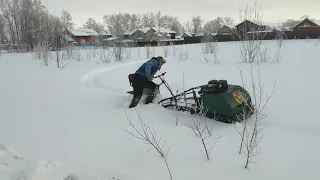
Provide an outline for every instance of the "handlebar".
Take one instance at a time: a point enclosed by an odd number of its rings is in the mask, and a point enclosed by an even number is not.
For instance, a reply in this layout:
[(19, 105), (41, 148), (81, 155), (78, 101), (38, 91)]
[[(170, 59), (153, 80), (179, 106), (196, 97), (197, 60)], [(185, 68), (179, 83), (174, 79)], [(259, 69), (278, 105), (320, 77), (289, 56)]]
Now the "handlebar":
[(160, 75), (153, 77), (155, 78), (159, 78), (157, 77), (163, 76), (167, 73), (165, 72), (163, 73), (161, 73)]

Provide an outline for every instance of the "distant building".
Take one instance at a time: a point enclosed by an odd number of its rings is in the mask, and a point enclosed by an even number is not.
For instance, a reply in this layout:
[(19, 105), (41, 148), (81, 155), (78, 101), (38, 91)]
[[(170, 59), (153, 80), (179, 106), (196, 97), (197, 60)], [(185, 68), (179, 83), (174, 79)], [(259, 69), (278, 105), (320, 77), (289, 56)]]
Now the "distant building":
[(320, 26), (314, 22), (307, 18), (305, 18), (296, 25), (292, 27), (292, 30), (297, 31), (308, 31), (313, 30), (320, 31)]
[(98, 33), (92, 29), (69, 29), (68, 31), (68, 35), (78, 43), (97, 43), (99, 40), (99, 33)]
[(128, 31), (124, 33), (124, 39), (129, 40), (144, 42), (149, 42), (166, 40), (175, 39), (176, 37), (176, 32), (166, 27), (144, 27), (146, 28), (135, 29), (137, 30)]

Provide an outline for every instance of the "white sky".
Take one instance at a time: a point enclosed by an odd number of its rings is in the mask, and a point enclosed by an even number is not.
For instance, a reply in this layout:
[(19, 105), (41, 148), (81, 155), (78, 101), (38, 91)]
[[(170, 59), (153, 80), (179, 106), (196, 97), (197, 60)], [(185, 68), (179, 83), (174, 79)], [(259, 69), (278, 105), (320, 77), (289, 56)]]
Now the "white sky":
[[(185, 3), (189, 0), (163, 0), (159, 1), (151, 0), (75, 0), (71, 1), (63, 0), (42, 0), (42, 3), (47, 7), (50, 12), (59, 15), (64, 8), (70, 13), (77, 28), (78, 27), (85, 23), (88, 18), (92, 18), (99, 22), (103, 22), (102, 16), (120, 12), (135, 13), (156, 12), (160, 10), (163, 14), (175, 16), (182, 22), (190, 20), (193, 15), (200, 15), (204, 21), (214, 19), (217, 17), (224, 17), (228, 16), (232, 18), (237, 22), (239, 21), (239, 8), (243, 8), (248, 4), (252, 4), (256, 1), (250, 0), (225, 0), (221, 1), (215, 0), (198, 0), (188, 1), (191, 3)], [(301, 16), (307, 15), (312, 19), (320, 20), (320, 0), (270, 0), (266, 1), (261, 1), (257, 3), (260, 8), (260, 11), (263, 15), (263, 21), (277, 23), (290, 18), (300, 20)]]

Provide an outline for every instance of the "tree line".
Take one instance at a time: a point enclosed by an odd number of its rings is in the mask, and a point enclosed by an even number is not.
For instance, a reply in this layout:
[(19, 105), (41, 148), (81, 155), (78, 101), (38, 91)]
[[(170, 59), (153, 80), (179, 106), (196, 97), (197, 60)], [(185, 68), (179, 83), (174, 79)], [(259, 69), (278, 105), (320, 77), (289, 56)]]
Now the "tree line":
[[(42, 4), (40, 0), (0, 0), (0, 44), (21, 45), (28, 50), (33, 49), (35, 45), (39, 44), (48, 43), (52, 46), (60, 41), (60, 35), (64, 33), (66, 29), (74, 28), (74, 25), (71, 14), (64, 9), (59, 16), (51, 14), (46, 7)], [(83, 28), (90, 28), (96, 30), (97, 32), (106, 31), (114, 36), (121, 38), (126, 31), (130, 31), (144, 27), (152, 27), (157, 26), (161, 27), (165, 26), (176, 32), (179, 36), (185, 32), (200, 33), (215, 33), (224, 25), (232, 25), (235, 21), (229, 17), (218, 17), (212, 20), (205, 21), (199, 16), (194, 16), (189, 20), (185, 22), (180, 22), (177, 17), (163, 14), (159, 11), (157, 12), (149, 12), (141, 14), (120, 13), (104, 15), (102, 18), (104, 22), (98, 22), (92, 18), (88, 18), (85, 24), (83, 24)], [(292, 26), (300, 21), (290, 19), (283, 23), (281, 27)]]

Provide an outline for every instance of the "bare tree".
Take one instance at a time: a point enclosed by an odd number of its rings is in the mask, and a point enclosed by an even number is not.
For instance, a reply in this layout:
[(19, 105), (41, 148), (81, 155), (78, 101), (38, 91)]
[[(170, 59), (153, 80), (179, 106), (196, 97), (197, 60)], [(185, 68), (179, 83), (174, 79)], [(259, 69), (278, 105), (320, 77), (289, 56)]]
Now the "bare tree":
[(142, 16), (141, 23), (143, 24), (140, 24), (144, 27), (154, 27), (156, 24), (155, 15), (152, 11), (151, 13), (144, 13)]
[(285, 30), (291, 30), (291, 28), (298, 24), (300, 21), (298, 20), (291, 19), (287, 19), (286, 21), (282, 23), (280, 28), (282, 31)]
[[(262, 130), (265, 126), (263, 120), (269, 115), (265, 112), (265, 108), (270, 100), (274, 92), (275, 85), (270, 95), (266, 96), (265, 100), (262, 99), (265, 94), (264, 84), (261, 84), (260, 70), (258, 70), (258, 77), (256, 81), (254, 78), (253, 70), (251, 63), (250, 78), (250, 86), (253, 108), (247, 104), (242, 105), (251, 108), (249, 110), (254, 112), (253, 117), (253, 121), (250, 125), (245, 118), (247, 117), (247, 111), (243, 111), (243, 114), (241, 114), (242, 119), (243, 117), (244, 125), (240, 131), (237, 129), (238, 132), (241, 137), (241, 141), (239, 150), (239, 154), (243, 153), (246, 155), (245, 164), (246, 169), (249, 165), (250, 164), (255, 162), (251, 159), (260, 154), (261, 150), (259, 146), (263, 138)], [(240, 69), (240, 74), (242, 82), (244, 81), (242, 72)], [(244, 100), (244, 95), (240, 93), (240, 98)], [(243, 82), (243, 88), (247, 89), (246, 85)], [(247, 102), (246, 100), (242, 102)]]
[(126, 127), (124, 130), (130, 135), (142, 141), (146, 144), (148, 144), (153, 147), (151, 148), (155, 150), (156, 150), (163, 159), (166, 165), (171, 180), (172, 180), (172, 176), (169, 165), (168, 166), (167, 156), (169, 149), (165, 151), (166, 141), (163, 141), (162, 134), (159, 138), (154, 127), (152, 127), (144, 122), (141, 116), (137, 112), (140, 123), (142, 129), (140, 130), (139, 130), (131, 119), (124, 110), (128, 123), (128, 125), (133, 129), (131, 130), (130, 130)]
[(217, 33), (220, 28), (224, 25), (231, 25), (233, 24), (233, 20), (229, 17), (221, 18), (222, 17), (217, 17), (216, 19), (209, 21), (204, 24), (204, 28), (203, 29), (205, 34)]
[(72, 29), (74, 25), (74, 23), (72, 21), (72, 17), (68, 11), (64, 10), (63, 10), (61, 15), (61, 19), (63, 26), (65, 30)]
[(48, 17), (48, 28), (46, 34), (47, 37), (45, 37), (48, 41), (50, 44), (51, 49), (54, 51), (54, 57), (53, 57), (55, 60), (57, 68), (61, 68), (61, 69), (65, 67), (65, 61), (63, 49), (66, 45), (66, 43), (63, 37), (64, 35), (64, 27), (62, 22), (60, 18), (52, 15)]
[(240, 10), (240, 18), (241, 22), (242, 22), (246, 21), (248, 23), (243, 23), (243, 26), (238, 28), (236, 33), (238, 38), (240, 39), (239, 45), (240, 49), (241, 57), (242, 62), (246, 63), (250, 63), (257, 62), (259, 57), (258, 58), (259, 54), (264, 54), (268, 53), (262, 51), (266, 49), (262, 49), (263, 43), (264, 43), (264, 39), (267, 33), (266, 32), (262, 25), (262, 18), (259, 10), (256, 6), (256, 3), (252, 9), (251, 9), (247, 6), (244, 10)]
[(193, 16), (192, 19), (192, 24), (193, 32), (196, 33), (200, 33), (202, 29), (202, 25), (203, 21), (200, 16)]
[(123, 40), (124, 32), (127, 30), (125, 26), (125, 20), (123, 14), (119, 13), (120, 14), (106, 15), (103, 17), (104, 21), (105, 24), (109, 31), (113, 36), (118, 37)]
[(83, 25), (83, 27), (88, 29), (92, 29), (99, 33), (102, 31), (104, 31), (104, 27), (103, 24), (96, 22), (94, 19), (90, 18), (89, 18), (86, 23), (86, 24)]
[(188, 21), (184, 22), (184, 32), (193, 32), (193, 26), (191, 21)]

